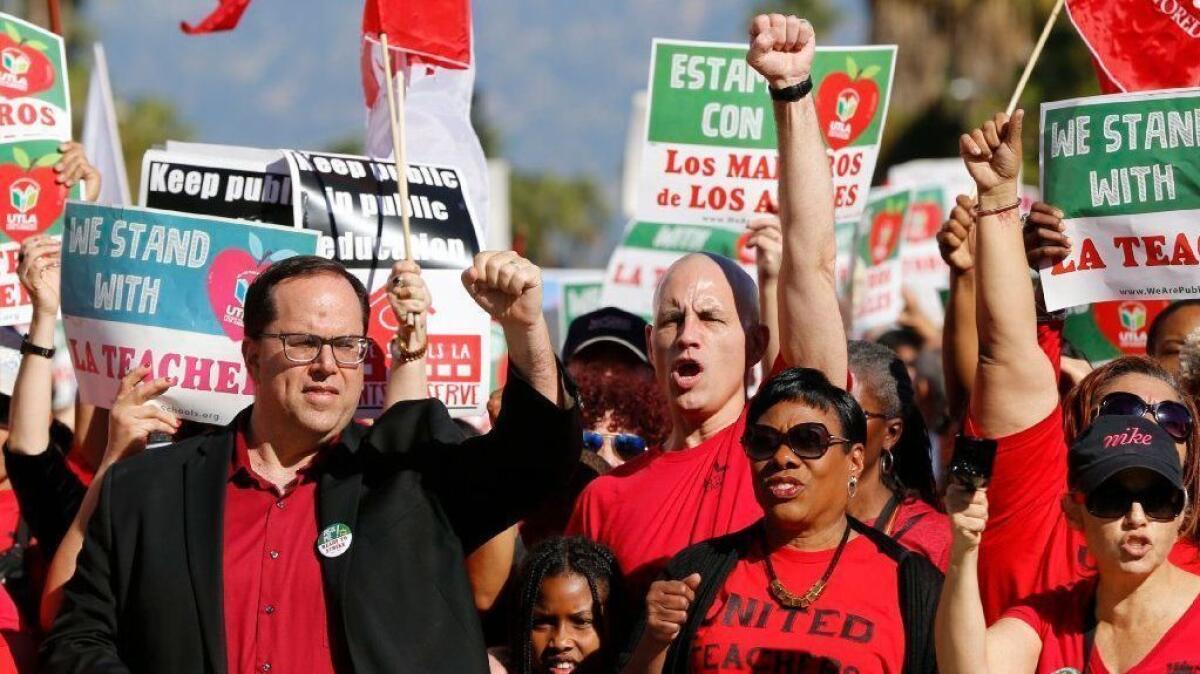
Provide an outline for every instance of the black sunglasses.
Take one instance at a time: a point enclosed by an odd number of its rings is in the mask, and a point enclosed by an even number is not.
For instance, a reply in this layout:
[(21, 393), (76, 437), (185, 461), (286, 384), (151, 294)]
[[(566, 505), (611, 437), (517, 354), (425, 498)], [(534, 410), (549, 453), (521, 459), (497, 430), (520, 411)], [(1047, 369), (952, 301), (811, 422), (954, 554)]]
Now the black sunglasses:
[(1173, 521), (1182, 513), (1186, 503), (1186, 491), (1163, 485), (1153, 485), (1136, 490), (1132, 490), (1118, 480), (1109, 480), (1082, 498), (1088, 512), (1097, 518), (1106, 519), (1118, 519), (1128, 515), (1134, 502), (1139, 503), (1148, 518), (1157, 521)]
[(816, 422), (798, 424), (783, 432), (766, 425), (757, 425), (748, 426), (742, 438), (742, 443), (746, 453), (751, 460), (765, 460), (773, 456), (780, 445), (786, 445), (799, 459), (820, 459), (833, 444), (851, 443), (850, 439), (832, 436), (823, 424)]
[(1151, 405), (1136, 395), (1128, 392), (1114, 392), (1107, 395), (1100, 401), (1098, 415), (1119, 415), (1142, 416), (1151, 414), (1158, 425), (1178, 442), (1186, 442), (1191, 434), (1193, 427), (1193, 418), (1187, 407), (1181, 403), (1174, 401), (1164, 401)]
[(628, 459), (636, 456), (644, 452), (647, 446), (645, 440), (637, 435), (629, 434), (603, 434), (585, 430), (583, 434), (583, 447), (597, 453), (603, 446), (606, 438), (612, 438), (615, 451), (623, 458)]

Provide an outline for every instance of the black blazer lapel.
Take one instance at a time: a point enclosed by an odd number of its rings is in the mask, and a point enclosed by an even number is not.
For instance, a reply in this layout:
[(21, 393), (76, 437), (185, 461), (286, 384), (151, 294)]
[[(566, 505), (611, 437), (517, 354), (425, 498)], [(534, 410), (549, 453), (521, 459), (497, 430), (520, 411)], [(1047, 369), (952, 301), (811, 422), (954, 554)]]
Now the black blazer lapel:
[(184, 475), (185, 536), (190, 577), (198, 611), (204, 646), (212, 670), (219, 674), (226, 673), (226, 658), (224, 638), (222, 566), (223, 560), (223, 517), (225, 488), (231, 465), (234, 437), (233, 425), (211, 436), (185, 464)]
[(331, 642), (349, 647), (349, 637), (342, 603), (344, 595), (345, 578), (356, 548), (352, 539), (358, 534), (356, 527), (363, 477), (358, 448), (365, 431), (352, 422), (343, 432), (342, 442), (329, 449), (334, 453), (327, 458), (320, 475), (318, 486), (318, 540), (328, 528), (338, 524), (347, 526), (351, 533), (351, 542), (346, 550), (336, 556), (327, 556), (318, 548), (317, 552), (321, 567), (328, 614)]

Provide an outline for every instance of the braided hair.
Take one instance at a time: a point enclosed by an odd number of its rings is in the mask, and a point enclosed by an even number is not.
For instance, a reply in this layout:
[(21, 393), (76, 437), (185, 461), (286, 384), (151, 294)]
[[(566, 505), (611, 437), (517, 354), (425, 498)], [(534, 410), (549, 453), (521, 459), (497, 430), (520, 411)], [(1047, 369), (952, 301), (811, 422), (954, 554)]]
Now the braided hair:
[(622, 591), (624, 580), (614, 556), (608, 548), (580, 536), (564, 537), (559, 536), (546, 540), (533, 549), (523, 564), (517, 587), (516, 613), (513, 617), (510, 641), (516, 674), (533, 674), (533, 647), (531, 638), (534, 608), (541, 594), (541, 585), (546, 578), (574, 574), (586, 579), (590, 591), (597, 630), (604, 642), (601, 650), (604, 669), (614, 661), (620, 644), (612, 639), (621, 639), (625, 605)]

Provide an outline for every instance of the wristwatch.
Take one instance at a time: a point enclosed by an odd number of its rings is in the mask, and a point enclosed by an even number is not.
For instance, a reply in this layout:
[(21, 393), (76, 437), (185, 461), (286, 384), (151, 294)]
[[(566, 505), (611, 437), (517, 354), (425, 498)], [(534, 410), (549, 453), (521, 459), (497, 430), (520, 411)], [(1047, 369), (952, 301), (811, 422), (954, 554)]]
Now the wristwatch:
[(23, 355), (30, 354), (40, 356), (48, 359), (52, 359), (56, 352), (56, 348), (47, 348), (39, 346), (31, 342), (28, 333), (23, 338), (20, 348), (20, 353)]
[(810, 75), (800, 83), (779, 89), (769, 86), (768, 88), (771, 98), (776, 101), (787, 102), (794, 102), (800, 100), (810, 93), (813, 87), (812, 79)]

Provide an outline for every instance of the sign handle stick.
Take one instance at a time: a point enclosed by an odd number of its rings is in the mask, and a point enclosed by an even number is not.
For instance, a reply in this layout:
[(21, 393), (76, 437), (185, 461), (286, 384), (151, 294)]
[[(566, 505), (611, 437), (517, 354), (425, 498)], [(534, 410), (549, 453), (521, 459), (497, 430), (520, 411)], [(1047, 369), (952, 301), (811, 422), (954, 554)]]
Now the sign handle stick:
[[(1052, 29), (1065, 3), (1065, 0), (1058, 0), (1051, 12), (1036, 43), (1007, 106), (1006, 113), (1010, 117), (1014, 112), (1025, 87), (1050, 35)], [(978, 198), (978, 191), (973, 188), (971, 194), (972, 201)]]
[(60, 5), (59, 0), (47, 0), (49, 18), (52, 32), (62, 36), (63, 34)]
[[(405, 83), (403, 68), (399, 69), (397, 76), (401, 79), (398, 94), (393, 83), (390, 49), (386, 33), (379, 33), (383, 55), (383, 61), (386, 83), (386, 89), (393, 148), (393, 155), (397, 176), (397, 186), (399, 197), (406, 260), (413, 260), (410, 229), (410, 212), (407, 173), (407, 165), (403, 108), (403, 100)], [(407, 324), (412, 327), (415, 323), (416, 316), (410, 313), (406, 317)]]
[(1058, 0), (1048, 18), (1030, 56), (1007, 106), (1006, 113), (1011, 116), (1015, 109), (1037, 61), (1050, 35), (1052, 29), (1064, 5), (1065, 0)]

